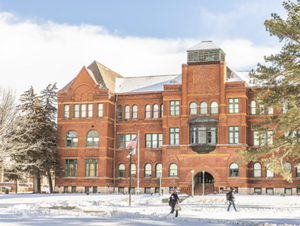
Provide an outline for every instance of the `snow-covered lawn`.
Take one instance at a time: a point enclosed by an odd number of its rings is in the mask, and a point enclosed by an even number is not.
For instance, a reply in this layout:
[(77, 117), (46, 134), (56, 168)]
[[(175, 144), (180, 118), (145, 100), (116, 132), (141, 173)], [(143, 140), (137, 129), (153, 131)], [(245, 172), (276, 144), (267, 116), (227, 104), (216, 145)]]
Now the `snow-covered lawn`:
[(92, 194), (88, 195), (82, 194), (16, 194), (0, 194), (0, 226), (51, 225), (110, 225), (108, 226), (121, 225), (147, 226), (154, 225), (198, 225), (211, 226), (232, 225), (255, 226), (300, 225), (300, 196), (258, 195), (236, 195), (236, 205), (239, 212), (232, 211), (228, 213), (224, 194), (189, 197), (181, 203), (182, 211), (179, 212), (179, 217), (174, 219), (172, 215), (169, 214), (170, 208), (167, 203), (161, 203), (162, 198), (168, 198), (169, 194), (162, 197), (155, 195), (133, 195), (131, 205), (129, 207), (128, 195), (114, 194)]

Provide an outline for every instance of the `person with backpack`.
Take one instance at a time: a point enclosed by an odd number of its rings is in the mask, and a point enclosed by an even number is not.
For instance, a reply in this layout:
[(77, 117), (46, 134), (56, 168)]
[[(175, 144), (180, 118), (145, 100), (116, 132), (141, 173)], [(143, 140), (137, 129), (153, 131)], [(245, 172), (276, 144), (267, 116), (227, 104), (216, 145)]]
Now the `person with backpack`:
[(236, 209), (235, 202), (234, 203), (235, 199), (234, 194), (235, 190), (232, 186), (230, 193), (229, 191), (226, 195), (226, 198), (229, 203), (227, 211), (230, 211), (231, 204), (232, 205), (235, 211), (238, 212)]
[(169, 207), (170, 205), (172, 209), (171, 210), (170, 214), (172, 213), (173, 215), (174, 211), (175, 210), (176, 212), (175, 218), (176, 217), (178, 217), (178, 210), (176, 210), (175, 209), (175, 205), (179, 202), (179, 198), (177, 192), (177, 190), (175, 189), (173, 189), (171, 195), (169, 199)]

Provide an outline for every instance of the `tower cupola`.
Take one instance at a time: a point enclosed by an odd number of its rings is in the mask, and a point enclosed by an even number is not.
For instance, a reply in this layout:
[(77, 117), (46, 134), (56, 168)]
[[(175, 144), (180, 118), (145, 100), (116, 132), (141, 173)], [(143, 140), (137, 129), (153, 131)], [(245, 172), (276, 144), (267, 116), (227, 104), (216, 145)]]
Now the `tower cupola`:
[(187, 50), (187, 61), (188, 63), (195, 62), (199, 62), (218, 61), (225, 61), (225, 54), (221, 48), (211, 41), (203, 41), (199, 43), (191, 48)]

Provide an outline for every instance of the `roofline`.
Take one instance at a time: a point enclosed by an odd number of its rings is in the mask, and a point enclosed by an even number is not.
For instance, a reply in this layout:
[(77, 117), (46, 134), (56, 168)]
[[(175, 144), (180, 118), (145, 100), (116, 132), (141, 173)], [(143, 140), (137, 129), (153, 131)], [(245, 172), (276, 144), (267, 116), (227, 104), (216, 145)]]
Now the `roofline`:
[(150, 93), (156, 94), (164, 92), (162, 91), (150, 91), (152, 92), (148, 91), (150, 92), (137, 92), (123, 93), (115, 93), (115, 95), (123, 96), (124, 95), (135, 95), (148, 94), (152, 94)]

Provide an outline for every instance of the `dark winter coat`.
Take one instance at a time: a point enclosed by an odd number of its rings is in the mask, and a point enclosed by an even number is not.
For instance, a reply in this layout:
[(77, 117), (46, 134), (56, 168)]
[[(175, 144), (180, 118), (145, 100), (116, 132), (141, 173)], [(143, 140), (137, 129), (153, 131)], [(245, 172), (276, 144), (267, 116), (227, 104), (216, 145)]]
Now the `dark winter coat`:
[(235, 201), (234, 192), (232, 189), (231, 191), (226, 194), (227, 200), (230, 201)]
[(179, 199), (178, 194), (176, 193), (172, 193), (169, 199), (169, 205), (171, 206), (175, 206), (175, 205)]

